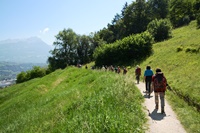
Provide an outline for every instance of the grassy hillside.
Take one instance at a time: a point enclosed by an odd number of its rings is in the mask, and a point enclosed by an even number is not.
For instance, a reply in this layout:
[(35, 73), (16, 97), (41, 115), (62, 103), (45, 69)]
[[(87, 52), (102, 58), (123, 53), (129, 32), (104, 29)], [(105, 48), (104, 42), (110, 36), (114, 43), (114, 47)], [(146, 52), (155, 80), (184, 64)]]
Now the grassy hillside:
[(85, 132), (144, 132), (144, 123), (147, 121), (141, 105), (143, 98), (138, 90), (128, 76), (119, 75), (114, 73), (109, 72), (95, 71), (70, 67), (64, 70), (58, 70), (42, 78), (36, 79), (1, 90), (0, 91), (0, 132), (20, 132), (18, 133), (27, 132), (32, 133), (41, 132), (78, 132), (76, 133)]
[[(147, 65), (150, 65), (154, 71), (157, 67), (161, 68), (167, 78), (169, 84), (172, 88), (174, 90), (175, 94), (169, 91), (167, 93), (167, 97), (170, 101), (173, 106), (173, 108), (176, 112), (182, 123), (184, 125), (188, 132), (200, 132), (200, 112), (196, 110), (200, 108), (200, 58), (200, 30), (196, 29), (196, 21), (192, 21), (190, 25), (177, 29), (173, 31), (173, 38), (166, 41), (154, 44), (153, 48), (154, 54), (139, 65), (142, 67), (143, 73)], [(178, 94), (182, 98), (180, 99), (176, 98)]]
[[(143, 111), (141, 105), (143, 101), (143, 97), (133, 84), (133, 80), (134, 68), (129, 69), (128, 75), (124, 76), (109, 72), (95, 71), (70, 67), (64, 70), (58, 70), (42, 78), (36, 79), (1, 90), (0, 91), (0, 132), (74, 132), (144, 132), (146, 119)], [(200, 114), (198, 110), (200, 103), (200, 75), (200, 58), (199, 60), (200, 54), (200, 30), (196, 30), (196, 23), (194, 20), (190, 25), (177, 29), (173, 31), (173, 38), (163, 42), (157, 43), (153, 45), (154, 54), (140, 64), (144, 73), (146, 65), (150, 65), (154, 71), (158, 67), (162, 69), (173, 91), (167, 91), (167, 97), (178, 117), (188, 133), (196, 133), (200, 132)]]

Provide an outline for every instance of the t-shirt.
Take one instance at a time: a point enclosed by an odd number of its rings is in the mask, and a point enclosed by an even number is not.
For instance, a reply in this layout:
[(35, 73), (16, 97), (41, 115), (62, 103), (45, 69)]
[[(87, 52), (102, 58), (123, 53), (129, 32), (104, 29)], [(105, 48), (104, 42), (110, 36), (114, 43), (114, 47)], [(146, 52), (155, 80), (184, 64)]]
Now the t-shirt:
[(144, 76), (153, 76), (153, 71), (151, 69), (147, 69), (146, 71), (145, 69)]

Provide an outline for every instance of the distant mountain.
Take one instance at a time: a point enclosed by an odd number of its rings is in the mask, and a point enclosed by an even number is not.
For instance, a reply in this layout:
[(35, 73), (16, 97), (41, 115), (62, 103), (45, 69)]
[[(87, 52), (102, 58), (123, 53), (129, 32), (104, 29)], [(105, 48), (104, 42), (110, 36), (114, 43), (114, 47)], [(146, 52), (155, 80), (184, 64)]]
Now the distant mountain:
[(32, 38), (22, 39), (18, 39), (12, 40), (12, 39), (1, 41), (0, 42), (0, 61), (12, 62), (21, 63), (46, 63), (48, 58), (50, 55), (49, 51), (53, 48), (52, 47), (41, 40), (40, 38), (36, 37), (30, 37)]

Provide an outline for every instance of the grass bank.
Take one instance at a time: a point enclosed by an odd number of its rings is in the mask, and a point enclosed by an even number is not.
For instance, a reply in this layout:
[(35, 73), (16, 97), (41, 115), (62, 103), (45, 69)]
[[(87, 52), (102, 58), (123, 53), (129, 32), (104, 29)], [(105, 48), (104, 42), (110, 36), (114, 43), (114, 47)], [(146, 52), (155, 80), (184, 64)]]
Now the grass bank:
[(0, 91), (0, 132), (4, 133), (9, 132), (17, 132), (21, 133), (26, 132), (32, 133), (53, 132), (97, 132), (144, 132), (144, 124), (146, 121), (145, 115), (142, 109), (141, 103), (143, 102), (143, 98), (138, 89), (136, 89), (129, 77), (109, 72), (95, 71), (70, 67), (63, 70), (58, 70), (42, 78), (38, 78), (24, 83), (18, 84)]

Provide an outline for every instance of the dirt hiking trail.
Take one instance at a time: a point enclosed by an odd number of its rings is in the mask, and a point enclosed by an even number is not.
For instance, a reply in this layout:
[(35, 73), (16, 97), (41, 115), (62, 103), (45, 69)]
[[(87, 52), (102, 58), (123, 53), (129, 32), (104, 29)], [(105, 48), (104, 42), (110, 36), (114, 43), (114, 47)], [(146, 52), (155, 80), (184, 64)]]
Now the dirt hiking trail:
[(146, 85), (142, 82), (138, 83), (140, 84), (136, 84), (136, 85), (141, 92), (145, 99), (144, 105), (145, 111), (148, 117), (148, 121), (147, 125), (149, 129), (148, 128), (147, 133), (186, 133), (185, 129), (183, 127), (180, 123), (176, 116), (176, 115), (170, 106), (165, 97), (165, 114), (161, 114), (160, 99), (159, 100), (159, 109), (157, 110), (155, 110), (155, 103), (154, 92), (152, 93), (151, 94), (150, 98), (143, 92), (146, 91), (145, 86)]

